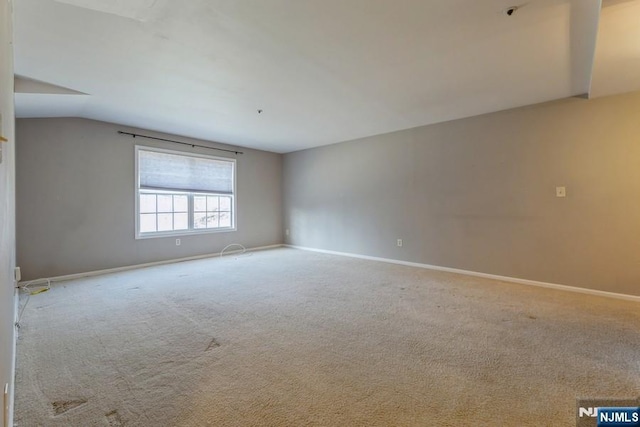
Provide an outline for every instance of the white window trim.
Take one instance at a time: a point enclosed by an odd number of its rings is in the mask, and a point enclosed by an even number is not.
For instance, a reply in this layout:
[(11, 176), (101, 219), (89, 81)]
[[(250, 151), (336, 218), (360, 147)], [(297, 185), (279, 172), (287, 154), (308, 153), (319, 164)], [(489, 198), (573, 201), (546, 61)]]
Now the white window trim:
[[(134, 213), (135, 219), (135, 239), (147, 239), (177, 236), (183, 236), (203, 234), (224, 233), (233, 232), (237, 231), (237, 160), (232, 158), (213, 156), (204, 154), (187, 152), (140, 145), (135, 145), (135, 170), (134, 189), (135, 209)], [(139, 155), (139, 151), (151, 151), (192, 157), (226, 161), (233, 163), (232, 224), (233, 222), (233, 228), (207, 229), (192, 229), (193, 218), (190, 217), (193, 213), (192, 198), (189, 198), (189, 217), (190, 230), (165, 231), (140, 234), (140, 214), (139, 210), (140, 196)], [(177, 194), (182, 191), (176, 191)]]

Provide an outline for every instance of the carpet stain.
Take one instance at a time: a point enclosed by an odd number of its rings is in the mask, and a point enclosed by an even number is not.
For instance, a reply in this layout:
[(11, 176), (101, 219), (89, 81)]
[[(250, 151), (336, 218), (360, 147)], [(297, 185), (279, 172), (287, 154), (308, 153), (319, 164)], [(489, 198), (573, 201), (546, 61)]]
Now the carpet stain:
[(65, 400), (52, 402), (52, 406), (54, 411), (54, 415), (57, 416), (61, 415), (71, 410), (87, 403), (87, 399), (78, 399), (76, 400)]
[(117, 410), (113, 410), (105, 415), (109, 424), (110, 427), (121, 427), (125, 426), (125, 424), (122, 420)]
[(215, 348), (220, 347), (220, 343), (214, 338), (213, 338), (206, 349), (205, 350), (205, 351), (209, 351)]
[(536, 316), (530, 315), (528, 317), (529, 319), (536, 320), (537, 318)]

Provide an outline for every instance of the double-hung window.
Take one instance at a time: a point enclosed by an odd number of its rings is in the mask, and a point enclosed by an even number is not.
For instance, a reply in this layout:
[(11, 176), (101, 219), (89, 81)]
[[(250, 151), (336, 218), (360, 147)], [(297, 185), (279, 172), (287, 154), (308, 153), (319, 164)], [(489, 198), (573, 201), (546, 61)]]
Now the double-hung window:
[(236, 164), (234, 159), (230, 159), (140, 146), (136, 146), (136, 237), (141, 238), (218, 231), (235, 231), (235, 174)]

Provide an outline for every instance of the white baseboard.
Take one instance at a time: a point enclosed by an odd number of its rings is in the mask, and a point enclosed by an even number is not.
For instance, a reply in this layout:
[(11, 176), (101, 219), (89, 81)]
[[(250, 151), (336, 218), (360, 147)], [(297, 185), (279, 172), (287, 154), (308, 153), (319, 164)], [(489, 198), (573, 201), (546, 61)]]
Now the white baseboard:
[(14, 318), (12, 347), (11, 368), (10, 372), (12, 377), (8, 389), (8, 402), (3, 404), (4, 422), (6, 427), (13, 426), (13, 419), (15, 396), (15, 379), (16, 371), (17, 349), (17, 344), (18, 332), (16, 327), (19, 309), (19, 289), (15, 288), (14, 291)]
[(309, 251), (369, 260), (415, 267), (453, 273), (485, 278), (507, 282), (535, 286), (564, 291), (573, 292), (591, 295), (618, 299), (637, 302), (640, 302), (640, 296), (616, 293), (592, 289), (576, 287), (564, 285), (497, 275), (439, 266), (378, 257), (319, 249), (286, 244), (282, 246)]
[[(215, 257), (220, 256), (220, 252), (187, 257), (139, 264), (100, 270), (86, 272), (40, 279), (31, 280), (20, 282), (19, 286), (24, 286), (24, 284), (34, 285), (72, 280), (81, 278), (97, 276), (107, 274), (149, 267), (176, 263)], [(283, 244), (275, 244), (266, 246), (246, 248), (246, 252), (251, 252), (276, 248), (284, 246)], [(241, 252), (242, 250), (224, 251), (225, 256)]]
[(9, 421), (10, 415), (9, 392), (10, 394), (9, 388), (10, 384), (6, 383), (2, 388), (2, 393), (3, 397), (2, 399), (2, 403), (3, 427), (9, 427)]

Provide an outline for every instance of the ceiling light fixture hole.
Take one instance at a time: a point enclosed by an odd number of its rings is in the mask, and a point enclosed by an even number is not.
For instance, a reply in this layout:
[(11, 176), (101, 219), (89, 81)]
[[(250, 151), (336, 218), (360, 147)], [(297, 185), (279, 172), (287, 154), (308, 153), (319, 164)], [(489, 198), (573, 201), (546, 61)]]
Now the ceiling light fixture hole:
[(513, 14), (520, 8), (517, 6), (512, 6), (505, 9), (504, 9), (503, 13), (508, 16), (513, 16)]

